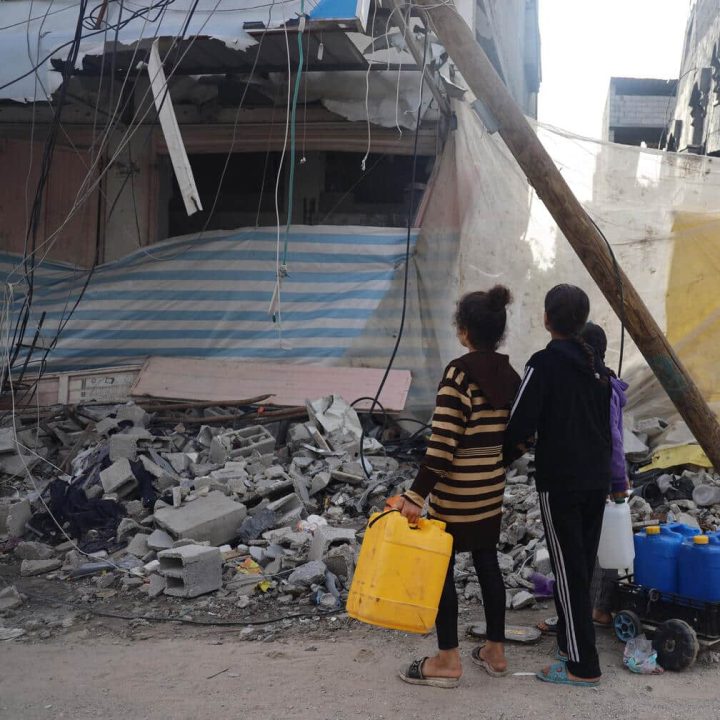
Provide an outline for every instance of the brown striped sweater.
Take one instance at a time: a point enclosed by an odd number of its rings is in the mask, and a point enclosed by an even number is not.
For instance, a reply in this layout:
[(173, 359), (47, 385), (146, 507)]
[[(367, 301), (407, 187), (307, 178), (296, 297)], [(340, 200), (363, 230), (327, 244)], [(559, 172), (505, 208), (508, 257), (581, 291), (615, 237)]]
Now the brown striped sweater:
[(428, 516), (447, 523), (447, 531), (453, 535), (457, 552), (495, 547), (499, 537), (505, 481), (503, 462), (503, 439), (511, 405), (520, 384), (520, 378), (510, 365), (507, 356), (494, 352), (470, 352), (451, 362), (446, 369), (439, 386), (431, 433), (425, 457), (413, 485), (403, 496), (422, 507), (429, 495)]

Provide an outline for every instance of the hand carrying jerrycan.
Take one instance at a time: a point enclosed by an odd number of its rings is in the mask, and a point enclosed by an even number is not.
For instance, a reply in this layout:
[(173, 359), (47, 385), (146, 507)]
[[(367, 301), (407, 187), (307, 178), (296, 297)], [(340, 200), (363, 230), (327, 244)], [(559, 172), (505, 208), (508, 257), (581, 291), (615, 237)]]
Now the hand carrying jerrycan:
[(420, 518), (416, 526), (411, 526), (403, 515), (395, 509), (371, 515), (361, 548), (347, 603), (347, 611), (350, 616), (365, 623), (402, 631), (424, 634), (431, 630), (435, 622), (439, 601), (447, 572), (453, 545), (452, 536), (445, 532), (445, 522)]
[(598, 560), (600, 567), (604, 569), (627, 570), (631, 569), (635, 555), (631, 516), (629, 505), (621, 498), (612, 503), (607, 503), (605, 507), (598, 553)]

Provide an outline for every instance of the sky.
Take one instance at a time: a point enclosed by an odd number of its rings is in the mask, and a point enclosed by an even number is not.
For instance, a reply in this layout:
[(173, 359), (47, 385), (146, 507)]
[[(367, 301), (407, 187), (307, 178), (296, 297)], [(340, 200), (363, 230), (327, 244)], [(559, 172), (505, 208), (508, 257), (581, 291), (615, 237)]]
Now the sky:
[(538, 104), (538, 120), (584, 136), (600, 138), (602, 134), (602, 118), (611, 76), (670, 78), (678, 77), (690, 0), (539, 0), (540, 26), (542, 53), (542, 80)]

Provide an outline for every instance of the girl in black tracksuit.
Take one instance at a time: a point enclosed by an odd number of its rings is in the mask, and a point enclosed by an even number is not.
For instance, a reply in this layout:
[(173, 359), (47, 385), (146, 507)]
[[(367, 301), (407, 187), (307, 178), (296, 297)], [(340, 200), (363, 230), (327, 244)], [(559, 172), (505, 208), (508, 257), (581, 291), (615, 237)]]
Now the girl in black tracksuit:
[(610, 435), (610, 387), (604, 367), (597, 367), (593, 352), (579, 336), (589, 316), (589, 299), (581, 289), (570, 285), (560, 285), (550, 291), (545, 298), (545, 325), (553, 338), (546, 348), (531, 357), (513, 406), (505, 437), (505, 463), (518, 455), (517, 449), (531, 437), (537, 435), (535, 448), (536, 482), (548, 548), (556, 580), (555, 597), (558, 614), (558, 641), (560, 656), (567, 659), (537, 673), (540, 680), (564, 684), (596, 684), (601, 674), (595, 643), (590, 586), (599, 540), (606, 497), (610, 481), (611, 440)]

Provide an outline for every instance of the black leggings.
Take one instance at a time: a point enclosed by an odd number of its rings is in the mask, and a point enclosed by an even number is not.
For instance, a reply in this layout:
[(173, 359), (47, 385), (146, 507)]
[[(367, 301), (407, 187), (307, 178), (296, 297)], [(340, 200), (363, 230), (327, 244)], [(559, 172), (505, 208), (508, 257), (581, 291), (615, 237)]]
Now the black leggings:
[[(504, 642), (506, 596), (503, 578), (498, 563), (497, 552), (495, 548), (487, 550), (476, 550), (471, 553), (482, 593), (487, 629), (487, 640), (495, 642)], [(458, 601), (454, 578), (455, 554), (453, 551), (438, 608), (436, 623), (439, 650), (450, 650), (458, 647)]]

